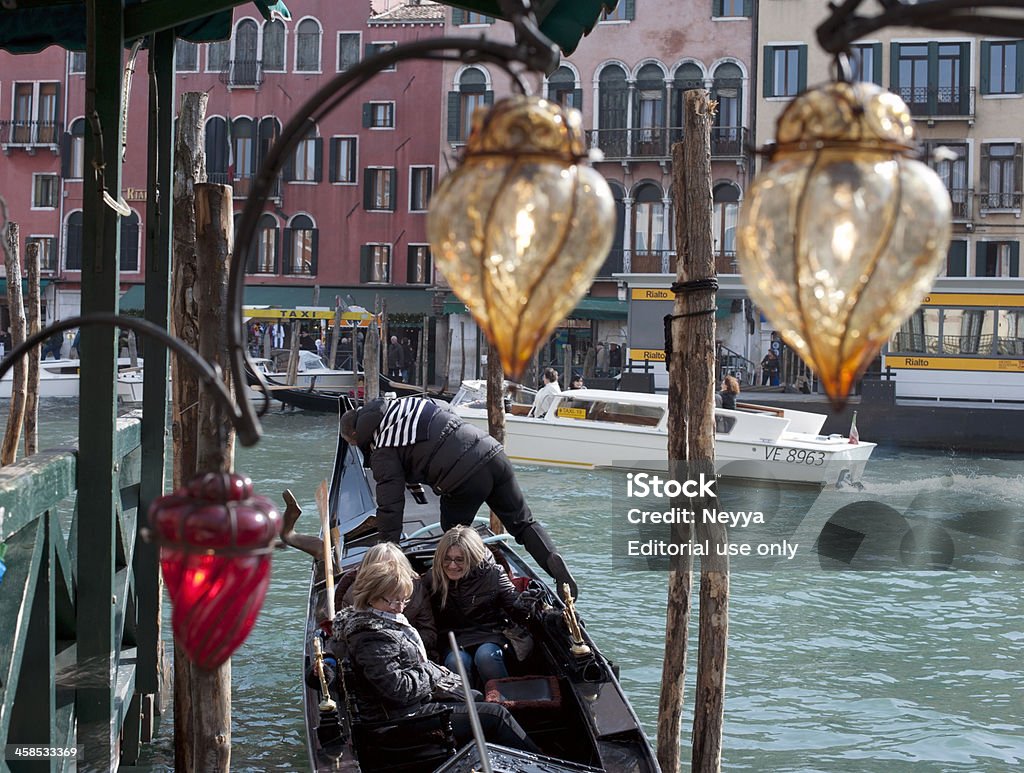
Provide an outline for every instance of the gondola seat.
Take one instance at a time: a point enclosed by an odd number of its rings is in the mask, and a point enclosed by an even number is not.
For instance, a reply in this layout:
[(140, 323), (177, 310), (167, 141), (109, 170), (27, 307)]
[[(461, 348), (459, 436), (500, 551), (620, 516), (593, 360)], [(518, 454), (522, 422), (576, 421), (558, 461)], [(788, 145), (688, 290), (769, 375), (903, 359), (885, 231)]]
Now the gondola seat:
[(557, 677), (540, 675), (542, 676), (521, 676), (490, 680), (485, 685), (485, 701), (502, 705), (514, 714), (523, 711), (534, 712), (538, 710), (558, 711), (561, 706), (561, 695)]
[(353, 744), (356, 750), (361, 769), (365, 771), (387, 771), (395, 773), (420, 773), (434, 770), (455, 753), (457, 746), (451, 722), (451, 709), (444, 709), (432, 713), (386, 721), (370, 722), (357, 721), (351, 724)]

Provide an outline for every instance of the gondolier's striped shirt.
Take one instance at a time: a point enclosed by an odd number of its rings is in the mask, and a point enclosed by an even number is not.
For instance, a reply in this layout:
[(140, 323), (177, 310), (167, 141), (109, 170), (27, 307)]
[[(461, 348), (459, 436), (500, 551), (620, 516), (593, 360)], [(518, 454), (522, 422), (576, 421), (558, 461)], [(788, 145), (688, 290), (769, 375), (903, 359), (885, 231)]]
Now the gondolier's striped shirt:
[(428, 425), (437, 408), (436, 404), (427, 399), (412, 397), (393, 401), (385, 410), (381, 421), (373, 437), (373, 448), (408, 446), (427, 439)]

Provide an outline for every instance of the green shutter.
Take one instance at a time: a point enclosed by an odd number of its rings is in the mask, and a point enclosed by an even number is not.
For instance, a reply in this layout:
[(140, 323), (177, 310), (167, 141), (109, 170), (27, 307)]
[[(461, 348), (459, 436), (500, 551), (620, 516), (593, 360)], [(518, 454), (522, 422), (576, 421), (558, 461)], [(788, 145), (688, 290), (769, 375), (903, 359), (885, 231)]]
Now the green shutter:
[(1024, 40), (1016, 42), (1016, 59), (1015, 82), (1015, 93), (1021, 94), (1024, 93)]
[(282, 171), (282, 177), (284, 180), (289, 182), (295, 180), (295, 156), (297, 151), (293, 150), (286, 159)]
[(723, 0), (713, 0), (712, 5), (712, 17), (721, 17), (722, 11)]
[(768, 45), (764, 49), (763, 86), (762, 98), (776, 96), (773, 92), (774, 76), (774, 57), (775, 49)]
[(1009, 259), (1009, 273), (1011, 277), (1020, 277), (1019, 264), (1019, 242), (1013, 240), (1009, 245), (1010, 258)]
[(980, 88), (981, 94), (986, 95), (991, 93), (991, 42), (987, 41), (982, 41), (980, 50), (981, 54), (980, 79)]
[(583, 103), (582, 93), (583, 93), (582, 89), (573, 89), (573, 102), (572, 107), (578, 110), (582, 111)]
[(743, 7), (743, 15), (749, 18), (753, 16), (753, 0), (744, 0)]
[(277, 274), (280, 273), (281, 241), (281, 230), (276, 227), (273, 229), (274, 235), (274, 258), (273, 273)]
[[(988, 143), (982, 143), (980, 151), (980, 165), (979, 188), (979, 194), (987, 194), (989, 191), (989, 168), (990, 164), (989, 147)], [(982, 204), (982, 209), (988, 209), (987, 201), (983, 199)]]
[(976, 246), (977, 251), (976, 254), (975, 277), (980, 277), (985, 276), (985, 267), (988, 251), (991, 245), (989, 242), (978, 242)]
[(448, 142), (457, 142), (461, 139), (459, 136), (459, 130), (460, 124), (459, 119), (460, 95), (458, 91), (448, 91), (447, 138)]
[(364, 103), (362, 107), (362, 124), (363, 128), (370, 128), (372, 124), (372, 109), (370, 103)]
[(64, 132), (61, 137), (60, 147), (61, 165), (61, 176), (66, 179), (70, 177), (71, 171), (71, 156), (72, 138), (70, 132)]
[(389, 173), (389, 205), (388, 209), (391, 211), (396, 211), (397, 205), (397, 169), (392, 168)]
[(493, 105), (494, 101), (494, 91), (484, 91), (484, 103), (487, 105)]
[(364, 169), (364, 176), (363, 183), (364, 189), (363, 202), (364, 210), (370, 211), (373, 205), (372, 184), (375, 170), (368, 169)]
[(620, 2), (625, 2), (625, 18), (628, 20), (635, 20), (635, 0), (620, 0)]
[(372, 275), (371, 267), (372, 255), (372, 249), (370, 245), (362, 245), (360, 248), (360, 282), (363, 283), (369, 282)]
[(963, 240), (954, 240), (950, 242), (947, 258), (947, 276), (954, 277), (966, 277), (967, 273), (967, 241)]
[(335, 182), (339, 182), (337, 173), (339, 144), (340, 142), (339, 138), (331, 138), (329, 146), (329, 181), (333, 183)]
[[(1022, 145), (1016, 142), (1014, 156), (1015, 186), (1012, 192), (1017, 197), (1022, 191), (1022, 167), (1024, 167), (1024, 158), (1022, 158)], [(1014, 208), (1019, 207), (1019, 202), (1014, 202)]]
[(807, 67), (808, 49), (807, 45), (800, 45), (798, 48), (798, 79), (797, 90), (798, 94), (803, 93), (807, 87)]
[(960, 84), (959, 82), (960, 96), (959, 105), (960, 111), (959, 115), (968, 116), (974, 114), (972, 99), (970, 79), (971, 66), (970, 51), (970, 43), (962, 43), (960, 46)]
[(283, 246), (284, 256), (282, 273), (287, 275), (292, 273), (292, 258), (293, 246), (294, 230), (287, 227), (283, 229), (283, 236), (284, 242)]
[(458, 8), (454, 8), (452, 11), (452, 22), (453, 26), (457, 26), (462, 25), (465, 23), (466, 14), (465, 10)]
[(873, 74), (873, 82), (877, 85), (882, 86), (882, 43), (874, 43), (872, 46), (872, 54), (873, 60), (872, 64)]
[(415, 251), (415, 247), (410, 244), (407, 248), (407, 260), (406, 283), (410, 285), (415, 274), (415, 263), (414, 259)]
[(895, 93), (899, 94), (900, 82), (899, 77), (900, 43), (891, 43), (890, 48), (890, 83), (889, 90)]
[(314, 182), (321, 182), (323, 178), (322, 172), (323, 138), (318, 137), (314, 141)]
[(310, 273), (315, 276), (318, 272), (318, 251), (319, 229), (315, 228), (311, 232), (311, 258)]

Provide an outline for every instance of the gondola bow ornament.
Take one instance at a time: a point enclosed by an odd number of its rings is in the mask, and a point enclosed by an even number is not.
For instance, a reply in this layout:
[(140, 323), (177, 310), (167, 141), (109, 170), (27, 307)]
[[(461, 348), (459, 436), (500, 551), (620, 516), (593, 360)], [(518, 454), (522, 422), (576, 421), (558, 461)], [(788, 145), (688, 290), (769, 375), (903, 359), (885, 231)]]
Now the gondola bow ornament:
[(192, 661), (201, 668), (212, 670), (226, 661), (248, 636), (261, 609), (270, 581), (271, 555), (281, 529), (282, 519), (270, 499), (254, 494), (251, 479), (242, 475), (210, 472), (196, 477), (183, 488), (153, 501), (149, 509), (150, 536), (160, 543), (161, 567), (173, 608), (172, 623), (175, 639)]

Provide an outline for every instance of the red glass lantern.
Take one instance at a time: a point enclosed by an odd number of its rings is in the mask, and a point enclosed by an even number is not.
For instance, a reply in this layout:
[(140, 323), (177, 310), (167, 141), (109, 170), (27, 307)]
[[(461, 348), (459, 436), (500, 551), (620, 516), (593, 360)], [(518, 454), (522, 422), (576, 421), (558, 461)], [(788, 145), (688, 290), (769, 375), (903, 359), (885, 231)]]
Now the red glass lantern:
[(251, 479), (241, 475), (210, 472), (196, 477), (185, 487), (154, 501), (149, 510), (149, 526), (161, 545), (161, 566), (173, 607), (172, 622), (175, 639), (195, 664), (204, 669), (213, 670), (228, 659), (249, 634), (261, 608), (269, 585), (272, 551), (281, 529), (281, 518), (272, 502), (265, 497), (254, 495)]

